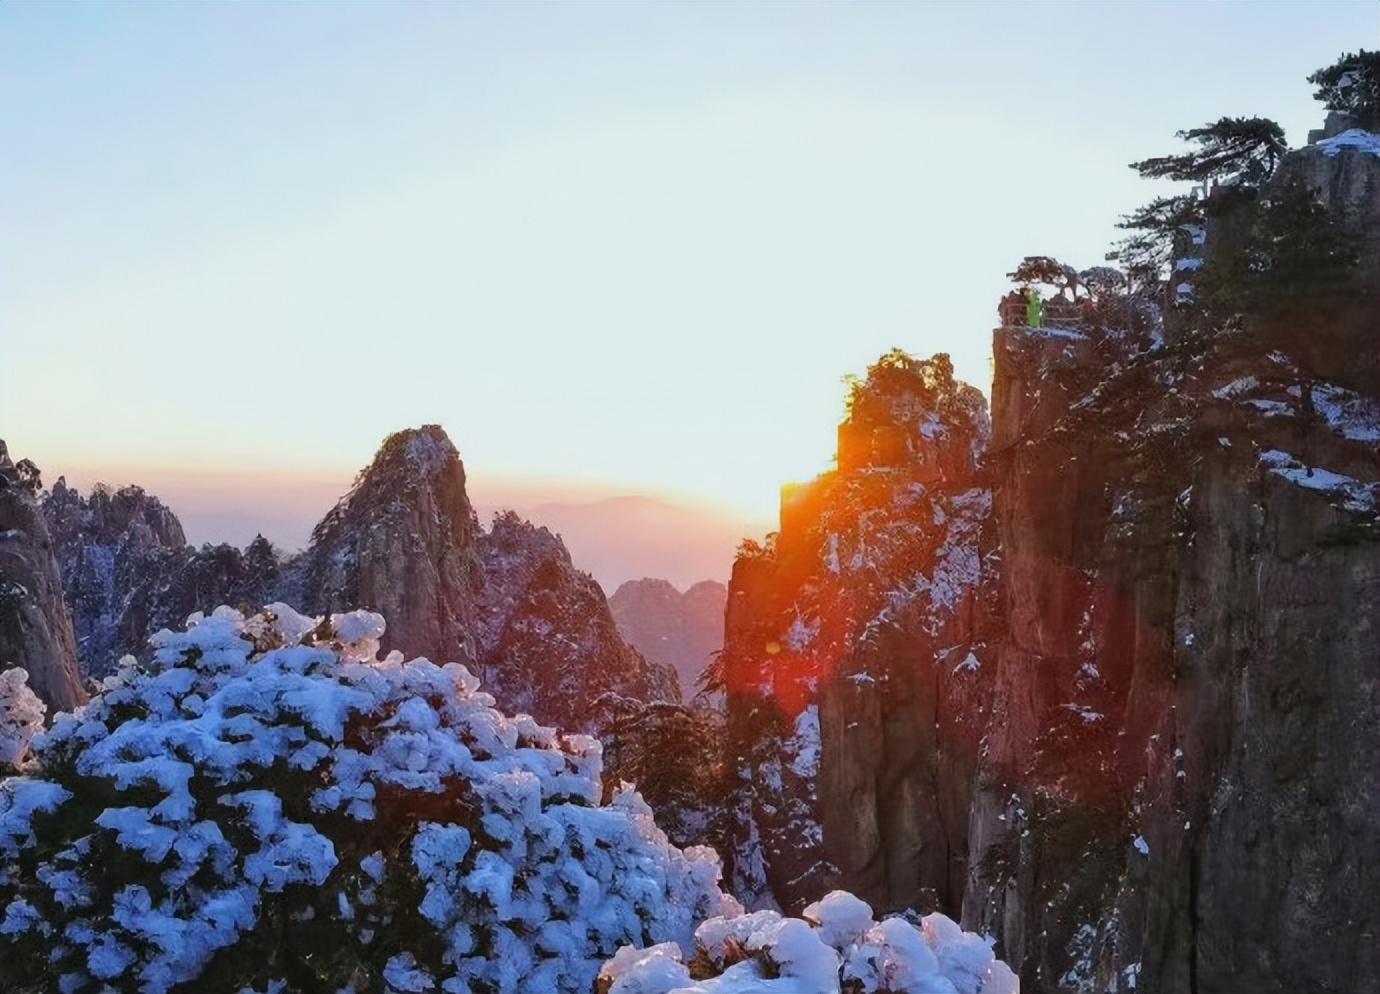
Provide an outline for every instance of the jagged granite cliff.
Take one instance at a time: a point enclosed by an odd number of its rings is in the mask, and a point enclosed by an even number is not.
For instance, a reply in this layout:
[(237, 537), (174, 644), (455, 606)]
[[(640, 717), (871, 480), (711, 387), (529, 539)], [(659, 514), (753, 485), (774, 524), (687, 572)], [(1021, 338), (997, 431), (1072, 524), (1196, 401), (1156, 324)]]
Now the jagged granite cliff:
[(320, 523), (300, 564), (301, 602), (310, 612), (339, 611), (353, 604), (380, 611), (390, 620), (387, 648), (399, 648), (407, 654), (468, 661), (503, 706), (570, 730), (589, 728), (593, 701), (611, 691), (641, 701), (680, 700), (674, 671), (648, 661), (620, 638), (601, 589), (591, 576), (575, 568), (560, 538), (509, 513), (498, 515), (488, 533), (480, 527), (465, 491), (464, 468), (453, 445), (440, 426), (428, 426), (391, 435), (352, 489)]
[(314, 612), (347, 610), (349, 605), (360, 605), (384, 614), (389, 623), (384, 652), (397, 647), (407, 654), (474, 662), (481, 652), (478, 641), (479, 597), (484, 585), (476, 539), (481, 531), (466, 493), (464, 468), (451, 441), (437, 425), (390, 434), (368, 467), (360, 472), (351, 490), (318, 523), (300, 563), (302, 609)]
[(86, 673), (99, 678), (113, 672), (120, 657), (141, 651), (150, 635), (164, 628), (178, 628), (190, 613), (220, 604), (263, 604), (272, 600), (280, 578), (280, 562), (270, 543), (260, 536), (243, 551), (225, 544), (195, 548), (188, 544), (176, 515), (158, 499), (135, 485), (113, 490), (99, 485), (85, 498), (61, 477), (43, 500), (43, 511), (57, 551), (65, 596), (74, 622), (78, 654)]
[[(1380, 331), (1374, 270), (1364, 270), (1348, 306), (1281, 322), (1223, 328), (1188, 320), (1166, 348), (1108, 357), (1102, 344), (1073, 332), (1004, 329), (996, 334), (993, 398), (994, 515), (1000, 535), (1003, 636), (970, 833), (970, 876), (963, 919), (999, 935), (1030, 989), (1089, 992), (1380, 991), (1375, 891), (1380, 881), (1380, 712), (1376, 673), (1380, 658), (1380, 411), (1374, 362)], [(1291, 152), (1264, 197), (1307, 170), (1321, 203), (1367, 254), (1375, 232), (1356, 222), (1380, 207), (1380, 157), (1360, 146)], [(1205, 264), (1217, 249), (1209, 234)]]
[(736, 840), (729, 857), (735, 884), (748, 899), (768, 896), (794, 909), (841, 882), (878, 907), (929, 905), (962, 889), (970, 775), (976, 759), (990, 611), (981, 579), (991, 569), (990, 496), (983, 462), (990, 425), (981, 393), (954, 379), (947, 355), (920, 362), (895, 352), (879, 361), (854, 388), (848, 418), (839, 428), (838, 468), (807, 484), (783, 488), (780, 531), (765, 547), (748, 544), (733, 567), (720, 679), (727, 698), (730, 751), (741, 781), (736, 794)]
[(59, 571), (47, 525), (34, 496), (38, 485), (37, 473), (26, 461), (22, 472), (11, 460), (4, 442), (0, 440), (0, 670), (18, 665), (29, 672), (29, 685), (51, 710), (69, 710), (87, 699), (79, 677), (73, 626), (63, 598)]
[(122, 654), (138, 651), (155, 631), (180, 624), (189, 613), (222, 604), (253, 605), (280, 600), (317, 613), (361, 607), (382, 612), (389, 620), (385, 648), (440, 660), (459, 660), (473, 666), (504, 706), (572, 730), (588, 727), (596, 698), (612, 692), (640, 702), (680, 699), (674, 671), (645, 659), (620, 638), (601, 590), (592, 578), (575, 568), (559, 538), (512, 515), (499, 515), (488, 532), (480, 526), (466, 494), (464, 468), (453, 445), (440, 426), (427, 426), (390, 435), (347, 493), (316, 527), (307, 550), (285, 559), (260, 537), (243, 551), (227, 546), (188, 547), (175, 514), (137, 486), (83, 497), (60, 480), (44, 501), (84, 662), (92, 674), (108, 673)]
[(710, 580), (700, 581), (682, 592), (666, 580), (645, 578), (623, 582), (609, 600), (610, 609), (623, 637), (648, 658), (674, 668), (686, 697), (690, 696), (712, 656), (722, 648), (727, 589), (724, 584)]
[[(1279, 351), (1263, 356), (1243, 334), (1221, 334), (1132, 359), (1109, 371), (1085, 340), (1023, 328), (998, 332), (994, 394), (994, 510), (1002, 551), (1000, 611), (1005, 626), (970, 824), (970, 878), (962, 909), (965, 920), (997, 935), (1033, 990), (1188, 991), (1376, 990), (1375, 905), (1380, 743), (1375, 680), (1380, 650), (1380, 552), (1376, 523), (1380, 407), (1372, 399), (1317, 381)], [(1338, 938), (1319, 959), (1319, 930)]]
[[(1204, 994), (1379, 991), (1380, 787), (1380, 369), (1376, 270), (1362, 266), (1363, 285), (1338, 306), (1282, 321), (1208, 324), (1187, 308), (1163, 340), (1054, 328), (1003, 327), (995, 334), (991, 445), (975, 470), (947, 466), (911, 504), (895, 482), (942, 448), (914, 430), (841, 429), (839, 472), (803, 494), (784, 493), (780, 537), (739, 557), (730, 589), (725, 661), (730, 733), (742, 776), (733, 864), (736, 885), (795, 906), (835, 885), (856, 889), (880, 907), (937, 906), (994, 938), (1029, 992)], [(1274, 183), (1303, 173), (1364, 258), (1373, 257), (1380, 192), (1380, 139), (1352, 137), (1287, 156)], [(937, 601), (935, 496), (947, 490), (946, 524), (963, 497), (990, 487), (990, 505), (972, 510), (968, 561), (977, 563), (959, 601)], [(833, 494), (840, 478), (878, 496), (849, 504)], [(1203, 265), (1232, 240), (1222, 229), (1208, 234)], [(877, 528), (921, 551), (893, 558)], [(926, 603), (917, 619), (896, 611), (918, 592)], [(964, 422), (921, 408), (923, 424)], [(816, 839), (825, 862), (806, 865)]]
[(681, 696), (674, 669), (648, 660), (620, 637), (601, 588), (591, 575), (576, 569), (559, 537), (510, 513), (498, 515), (479, 545), (487, 579), (482, 604), (480, 673), (484, 683), (515, 706), (561, 728), (598, 730), (595, 702), (603, 695), (612, 694), (642, 702), (678, 702)]

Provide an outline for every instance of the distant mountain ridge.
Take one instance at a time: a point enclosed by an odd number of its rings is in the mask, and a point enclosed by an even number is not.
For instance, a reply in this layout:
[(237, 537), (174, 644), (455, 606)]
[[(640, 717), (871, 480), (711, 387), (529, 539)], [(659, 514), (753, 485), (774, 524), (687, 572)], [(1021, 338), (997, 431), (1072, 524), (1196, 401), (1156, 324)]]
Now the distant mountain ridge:
[(573, 565), (561, 538), (510, 513), (497, 516), (491, 530), (482, 529), (466, 492), (464, 466), (444, 429), (431, 425), (391, 434), (345, 496), (319, 521), (306, 551), (284, 558), (261, 536), (243, 550), (227, 545), (189, 547), (174, 513), (142, 488), (96, 489), (85, 498), (60, 480), (43, 500), (85, 671), (97, 676), (110, 672), (121, 655), (138, 651), (156, 630), (179, 626), (189, 613), (223, 604), (248, 605), (285, 601), (319, 614), (361, 606), (382, 613), (390, 620), (384, 647), (439, 661), (460, 660), (475, 669), (503, 706), (570, 729), (586, 728), (596, 699), (607, 692), (638, 701), (680, 700), (674, 670), (647, 660), (620, 637), (599, 584)]
[(703, 579), (726, 581), (733, 554), (743, 535), (758, 532), (767, 522), (731, 510), (649, 494), (618, 494), (587, 499), (527, 498), (516, 492), (505, 505), (487, 498), (484, 486), (478, 485), (476, 503), (482, 511), (511, 507), (524, 517), (559, 533), (574, 558), (599, 581), (610, 597), (626, 581), (658, 576), (683, 590)]
[(649, 659), (673, 667), (678, 674), (683, 692), (689, 697), (709, 661), (723, 646), (724, 616), (728, 593), (727, 585), (711, 580), (700, 581), (682, 592), (665, 579), (644, 578), (623, 583), (609, 600), (614, 619), (625, 638)]

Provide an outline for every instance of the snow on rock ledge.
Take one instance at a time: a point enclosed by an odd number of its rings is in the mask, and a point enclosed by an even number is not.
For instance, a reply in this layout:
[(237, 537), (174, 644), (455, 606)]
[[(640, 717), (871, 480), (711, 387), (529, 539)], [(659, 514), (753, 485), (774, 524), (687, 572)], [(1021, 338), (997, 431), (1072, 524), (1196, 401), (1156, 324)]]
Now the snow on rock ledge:
[[(186, 632), (160, 632), (148, 662), (127, 658), (90, 704), (38, 736), (26, 775), (0, 781), (0, 945), (7, 981), (26, 991), (139, 990), (405, 992), (589, 992), (601, 965), (622, 945), (690, 941), (696, 922), (742, 909), (719, 889), (720, 864), (711, 850), (671, 847), (637, 794), (625, 788), (600, 807), (601, 752), (597, 741), (501, 714), (464, 666), (376, 655), (384, 619), (366, 611), (311, 619), (279, 603), (248, 619), (228, 608), (189, 618)], [(10, 698), (25, 705), (21, 681), (13, 677)]]
[(697, 929), (695, 957), (686, 965), (678, 945), (668, 942), (645, 949), (625, 947), (599, 972), (599, 994), (838, 994), (842, 991), (867, 994), (1019, 994), (1019, 980), (1005, 964), (995, 959), (987, 942), (938, 913), (923, 917), (919, 927), (898, 916), (874, 923), (870, 906), (847, 892), (835, 891), (804, 909), (803, 919), (785, 918), (772, 911), (706, 921)]

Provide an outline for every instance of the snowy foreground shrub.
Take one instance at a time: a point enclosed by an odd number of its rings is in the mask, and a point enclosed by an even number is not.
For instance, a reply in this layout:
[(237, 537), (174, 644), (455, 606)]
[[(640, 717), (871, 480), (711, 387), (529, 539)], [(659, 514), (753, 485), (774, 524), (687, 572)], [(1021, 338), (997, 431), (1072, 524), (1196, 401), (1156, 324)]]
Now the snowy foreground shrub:
[(869, 905), (850, 894), (837, 890), (804, 910), (802, 920), (764, 911), (728, 918), (715, 916), (696, 930), (694, 957), (686, 964), (677, 943), (663, 943), (647, 949), (624, 948), (602, 969), (599, 980), (600, 994), (848, 994), (1019, 994), (1018, 980), (1006, 965), (995, 959), (987, 943), (941, 914), (927, 915), (918, 928), (899, 916), (874, 923)]
[[(149, 663), (127, 659), (88, 706), (37, 738), (24, 774), (0, 782), (0, 990), (27, 992), (407, 992), (590, 992), (602, 963), (621, 946), (690, 941), (697, 922), (742, 910), (718, 889), (719, 863), (710, 849), (679, 851), (668, 843), (637, 794), (625, 789), (600, 808), (600, 745), (586, 736), (560, 736), (525, 717), (505, 718), (464, 667), (376, 655), (384, 619), (364, 611), (313, 620), (274, 604), (249, 619), (224, 607), (209, 618), (192, 616), (185, 633), (160, 632)], [(0, 684), (19, 709), (0, 737), (5, 756), (20, 760), (36, 723), (21, 679)]]

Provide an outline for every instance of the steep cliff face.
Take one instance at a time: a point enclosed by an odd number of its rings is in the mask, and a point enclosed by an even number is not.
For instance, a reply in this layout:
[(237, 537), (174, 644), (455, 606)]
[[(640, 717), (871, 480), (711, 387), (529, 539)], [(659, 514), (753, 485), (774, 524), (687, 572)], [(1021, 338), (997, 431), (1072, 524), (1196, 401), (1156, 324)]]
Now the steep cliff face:
[(595, 699), (611, 692), (639, 702), (680, 699), (672, 670), (647, 661), (620, 638), (601, 590), (592, 578), (575, 568), (559, 537), (509, 514), (499, 516), (489, 532), (480, 527), (466, 493), (464, 468), (452, 443), (437, 425), (390, 435), (350, 490), (317, 526), (307, 551), (285, 559), (262, 537), (242, 551), (226, 545), (190, 548), (175, 515), (159, 501), (135, 486), (112, 493), (100, 487), (86, 498), (59, 481), (44, 501), (79, 639), (80, 657), (94, 676), (109, 673), (123, 654), (140, 652), (155, 631), (178, 627), (193, 611), (285, 601), (319, 613), (364, 607), (390, 618), (384, 648), (443, 661), (463, 661), (485, 676), (486, 686), (508, 707), (571, 730), (589, 728)]
[[(1357, 278), (1344, 292), (1342, 301), (1323, 302), (1314, 297), (1285, 271), (1276, 277), (1286, 296), (1309, 301), (1310, 306), (1287, 322), (1263, 322), (1259, 332), (1271, 348), (1279, 348), (1323, 378), (1370, 393), (1380, 390), (1380, 337), (1373, 333), (1380, 304), (1380, 135), (1352, 128), (1287, 154), (1261, 196), (1265, 200), (1294, 186), (1311, 192), (1357, 259)], [(1208, 261), (1224, 252), (1249, 224), (1254, 212), (1242, 209), (1208, 224)], [(1296, 242), (1292, 250), (1298, 255), (1308, 255)]]
[[(997, 935), (1033, 990), (1191, 991), (1376, 990), (1374, 902), (1380, 742), (1375, 680), (1380, 646), (1380, 547), (1377, 542), (1380, 404), (1315, 378), (1279, 351), (1264, 355), (1247, 334), (1219, 333), (1168, 351), (1144, 353), (1108, 368), (1079, 337), (1008, 328), (997, 334), (994, 394), (994, 512), (1002, 547), (1001, 612), (1005, 625), (972, 817), (965, 920)], [(1319, 933), (1334, 936), (1323, 954)]]
[(692, 695), (697, 682), (713, 655), (722, 648), (727, 588), (721, 583), (707, 580), (695, 584), (683, 593), (665, 580), (647, 578), (624, 582), (608, 601), (622, 636), (648, 658), (674, 668), (686, 697)]
[[(724, 671), (740, 775), (735, 883), (747, 897), (763, 890), (791, 905), (840, 884), (884, 907), (935, 904), (994, 937), (1030, 992), (1380, 992), (1377, 892), (1380, 873), (1380, 388), (1370, 364), (1380, 339), (1374, 268), (1352, 298), (1319, 321), (1212, 326), (1183, 317), (1169, 343), (1057, 328), (1002, 328), (995, 334), (991, 448), (976, 473), (948, 464), (916, 501), (895, 484), (918, 466), (946, 462), (934, 439), (851, 418), (840, 431), (840, 470), (812, 487), (784, 494), (780, 537), (739, 557), (731, 587)], [(1357, 138), (1349, 146), (1292, 153), (1276, 182), (1303, 171), (1365, 256), (1373, 250), (1380, 158)], [(975, 565), (959, 600), (936, 596), (946, 543)], [(817, 841), (826, 863), (808, 865)]]
[(29, 685), (52, 710), (70, 710), (87, 699), (78, 675), (75, 637), (62, 592), (60, 575), (50, 535), (29, 480), (16, 471), (4, 444), (0, 440), (0, 668), (21, 667), (29, 672)]
[(796, 907), (843, 881), (877, 907), (934, 906), (963, 884), (969, 770), (974, 766), (986, 672), (989, 613), (981, 578), (992, 566), (984, 456), (989, 431), (985, 402), (975, 389), (954, 380), (947, 356), (919, 362), (894, 353), (875, 365), (853, 391), (848, 418), (839, 429), (838, 469), (807, 484), (783, 489), (780, 532), (764, 547), (748, 545), (733, 566), (721, 676), (728, 703), (730, 745), (741, 782), (736, 796), (737, 836), (730, 864), (740, 892)]

